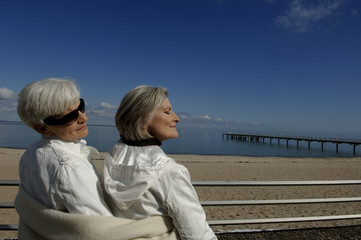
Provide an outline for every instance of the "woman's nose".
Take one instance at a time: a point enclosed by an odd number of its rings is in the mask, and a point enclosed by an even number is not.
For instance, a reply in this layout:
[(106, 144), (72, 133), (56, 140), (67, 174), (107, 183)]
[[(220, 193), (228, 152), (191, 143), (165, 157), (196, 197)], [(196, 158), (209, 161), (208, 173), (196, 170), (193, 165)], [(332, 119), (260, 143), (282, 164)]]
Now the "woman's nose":
[(179, 122), (180, 120), (178, 116), (176, 115), (178, 114), (173, 113), (175, 118), (174, 119), (175, 122)]
[(83, 112), (79, 111), (78, 122), (79, 123), (83, 123), (87, 121), (88, 119), (85, 112)]

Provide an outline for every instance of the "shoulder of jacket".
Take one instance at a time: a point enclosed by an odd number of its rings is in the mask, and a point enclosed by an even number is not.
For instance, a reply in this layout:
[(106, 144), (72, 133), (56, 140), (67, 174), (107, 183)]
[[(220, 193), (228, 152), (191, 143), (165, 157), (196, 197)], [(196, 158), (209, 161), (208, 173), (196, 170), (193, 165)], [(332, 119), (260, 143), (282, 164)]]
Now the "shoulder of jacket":
[(56, 145), (50, 143), (43, 146), (43, 147), (38, 149), (37, 151), (42, 152), (41, 154), (44, 154), (44, 157), (46, 154), (46, 157), (51, 158), (55, 161), (59, 163), (61, 165), (67, 165), (71, 163), (73, 158), (68, 154), (67, 155), (66, 149), (61, 146)]
[(175, 177), (181, 174), (186, 175), (187, 175), (188, 177), (189, 173), (188, 169), (184, 166), (175, 162), (173, 159), (172, 161), (170, 161), (168, 166), (167, 167), (167, 172), (173, 177)]

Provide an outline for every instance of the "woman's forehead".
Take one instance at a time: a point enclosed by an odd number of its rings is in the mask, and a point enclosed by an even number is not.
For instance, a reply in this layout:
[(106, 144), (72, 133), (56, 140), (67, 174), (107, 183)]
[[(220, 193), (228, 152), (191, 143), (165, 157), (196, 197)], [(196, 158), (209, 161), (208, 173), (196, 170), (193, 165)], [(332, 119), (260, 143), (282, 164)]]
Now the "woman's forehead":
[(162, 108), (171, 108), (171, 104), (168, 98), (166, 98), (161, 105)]

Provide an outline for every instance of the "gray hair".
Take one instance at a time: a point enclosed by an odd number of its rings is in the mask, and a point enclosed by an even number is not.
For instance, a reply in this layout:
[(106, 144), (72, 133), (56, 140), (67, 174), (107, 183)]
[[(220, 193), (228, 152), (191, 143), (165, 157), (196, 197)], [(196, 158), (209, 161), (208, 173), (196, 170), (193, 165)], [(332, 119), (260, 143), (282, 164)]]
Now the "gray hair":
[(146, 128), (146, 127), (153, 117), (154, 113), (161, 105), (168, 96), (168, 92), (166, 88), (146, 86), (142, 85), (135, 88), (128, 92), (123, 99), (118, 109), (116, 114), (115, 119), (116, 126), (119, 132), (122, 139), (128, 141), (136, 141), (146, 139), (152, 137)]
[(26, 86), (18, 95), (18, 105), (17, 109), (20, 119), (27, 125), (33, 128), (35, 124), (42, 124), (44, 119), (51, 116), (61, 115), (68, 111), (79, 100), (80, 96), (79, 88), (78, 87), (73, 80), (57, 78), (49, 78), (41, 81), (34, 82)]

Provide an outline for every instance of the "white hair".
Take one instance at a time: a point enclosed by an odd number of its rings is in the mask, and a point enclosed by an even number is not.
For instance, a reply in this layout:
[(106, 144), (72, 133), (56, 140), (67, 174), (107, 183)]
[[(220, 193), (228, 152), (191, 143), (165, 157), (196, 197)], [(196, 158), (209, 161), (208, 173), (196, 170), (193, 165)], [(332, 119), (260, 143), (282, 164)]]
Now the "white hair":
[(27, 125), (33, 128), (35, 124), (42, 124), (44, 119), (51, 116), (58, 116), (63, 114), (76, 104), (80, 97), (79, 89), (74, 80), (55, 78), (49, 78), (41, 81), (34, 82), (26, 86), (18, 95), (18, 105), (17, 109), (20, 119)]

